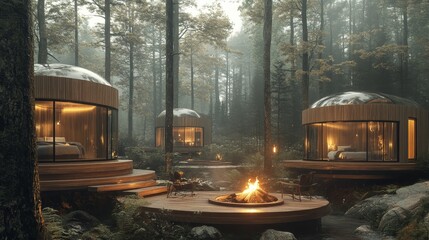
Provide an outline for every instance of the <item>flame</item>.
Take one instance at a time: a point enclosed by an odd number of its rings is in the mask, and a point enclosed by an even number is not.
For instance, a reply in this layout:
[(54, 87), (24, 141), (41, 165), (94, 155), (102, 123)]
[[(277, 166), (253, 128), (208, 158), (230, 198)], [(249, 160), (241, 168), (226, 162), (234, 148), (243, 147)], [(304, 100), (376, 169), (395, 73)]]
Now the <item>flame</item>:
[(248, 180), (248, 185), (247, 183), (246, 189), (240, 194), (250, 194), (254, 192), (258, 189), (260, 189), (259, 182), (258, 178), (256, 177), (255, 181), (252, 183), (251, 179)]

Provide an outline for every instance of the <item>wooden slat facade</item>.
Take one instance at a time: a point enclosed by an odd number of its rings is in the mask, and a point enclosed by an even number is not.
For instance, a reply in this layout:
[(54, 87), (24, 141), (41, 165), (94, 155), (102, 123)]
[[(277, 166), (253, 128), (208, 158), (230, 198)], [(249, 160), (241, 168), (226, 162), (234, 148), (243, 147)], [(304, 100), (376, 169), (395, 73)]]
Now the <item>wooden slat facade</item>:
[(412, 118), (416, 119), (417, 141), (416, 145), (417, 153), (417, 159), (420, 156), (426, 156), (428, 152), (429, 124), (429, 116), (427, 111), (423, 109), (408, 105), (392, 104), (386, 104), (379, 103), (375, 104), (343, 105), (306, 109), (302, 112), (302, 123), (303, 125), (315, 123), (349, 121), (385, 121), (398, 122), (399, 132), (399, 162), (409, 162), (408, 157), (408, 119)]
[(61, 77), (43, 76), (35, 76), (35, 82), (34, 86), (35, 96), (36, 99), (63, 101), (68, 101), (100, 105), (118, 109), (119, 104), (118, 95), (118, 90), (110, 86), (92, 82)]

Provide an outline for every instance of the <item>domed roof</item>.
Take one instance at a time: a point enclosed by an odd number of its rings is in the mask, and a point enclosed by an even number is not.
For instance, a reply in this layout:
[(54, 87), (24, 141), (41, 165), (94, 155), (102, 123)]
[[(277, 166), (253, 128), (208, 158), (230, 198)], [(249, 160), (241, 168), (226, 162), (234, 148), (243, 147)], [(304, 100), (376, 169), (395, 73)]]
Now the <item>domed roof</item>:
[(343, 105), (366, 104), (386, 103), (391, 104), (401, 104), (410, 105), (418, 107), (417, 103), (411, 100), (391, 95), (382, 93), (359, 92), (351, 91), (329, 95), (319, 100), (312, 104), (310, 108), (314, 108), (330, 106)]
[[(173, 116), (176, 117), (183, 117), (188, 116), (192, 117), (201, 118), (201, 116), (195, 111), (190, 109), (184, 108), (174, 108), (173, 111)], [(159, 114), (158, 117), (164, 117), (166, 113), (165, 109), (164, 111)]]
[(35, 76), (43, 76), (62, 77), (87, 81), (101, 84), (111, 86), (111, 84), (104, 79), (104, 78), (97, 74), (89, 70), (79, 67), (71, 65), (64, 64), (60, 64), (54, 63), (56, 64), (47, 64), (43, 65), (39, 64), (35, 64), (34, 68)]

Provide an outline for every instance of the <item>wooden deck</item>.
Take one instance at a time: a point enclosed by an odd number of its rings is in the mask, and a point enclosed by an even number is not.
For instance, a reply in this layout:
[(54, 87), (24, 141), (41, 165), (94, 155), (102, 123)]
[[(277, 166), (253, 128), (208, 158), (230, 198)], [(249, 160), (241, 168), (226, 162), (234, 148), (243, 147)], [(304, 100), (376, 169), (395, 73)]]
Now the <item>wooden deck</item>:
[(338, 179), (386, 179), (395, 178), (399, 176), (417, 172), (417, 168), (416, 163), (383, 162), (349, 162), (327, 161), (292, 160), (285, 160), (280, 162), (286, 169), (295, 170), (315, 171), (318, 177)]
[(133, 169), (133, 160), (110, 160), (108, 161), (95, 161), (71, 162), (39, 163), (39, 167), (41, 191), (76, 190), (86, 190), (96, 192), (134, 190), (134, 193), (143, 196), (166, 192), (166, 186), (157, 186), (155, 171), (147, 170)]
[[(328, 201), (323, 199), (314, 199), (310, 200), (304, 198), (302, 202), (296, 200), (292, 200), (289, 196), (285, 196), (283, 205), (267, 207), (247, 208), (249, 207), (233, 207), (210, 204), (207, 200), (217, 196), (232, 193), (223, 191), (212, 191), (208, 192), (204, 191), (197, 191), (195, 196), (191, 196), (168, 198), (164, 195), (152, 196), (146, 198), (149, 203), (148, 205), (142, 206), (142, 210), (150, 212), (165, 213), (165, 217), (172, 221), (207, 224), (238, 224), (242, 225), (263, 224), (271, 224), (295, 222), (299, 222), (318, 219), (330, 213), (330, 206)], [(281, 199), (280, 194), (275, 194), (269, 193)]]

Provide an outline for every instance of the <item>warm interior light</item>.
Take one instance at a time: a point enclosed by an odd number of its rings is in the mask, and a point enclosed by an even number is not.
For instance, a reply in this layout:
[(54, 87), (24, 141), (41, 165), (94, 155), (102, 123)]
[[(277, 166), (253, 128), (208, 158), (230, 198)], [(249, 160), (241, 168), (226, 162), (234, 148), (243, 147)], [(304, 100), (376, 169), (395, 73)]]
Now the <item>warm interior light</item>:
[(277, 153), (277, 148), (275, 144), (273, 147), (273, 153)]
[(65, 107), (62, 109), (62, 113), (71, 113), (82, 112), (86, 112), (94, 110), (97, 107), (95, 106), (87, 106), (83, 107)]
[(56, 122), (57, 127), (58, 126), (61, 125), (61, 121), (60, 120)]
[(408, 159), (414, 159), (416, 158), (415, 154), (416, 156), (416, 120), (414, 119), (408, 119)]
[(48, 110), (48, 108), (40, 105), (35, 105), (35, 110)]

